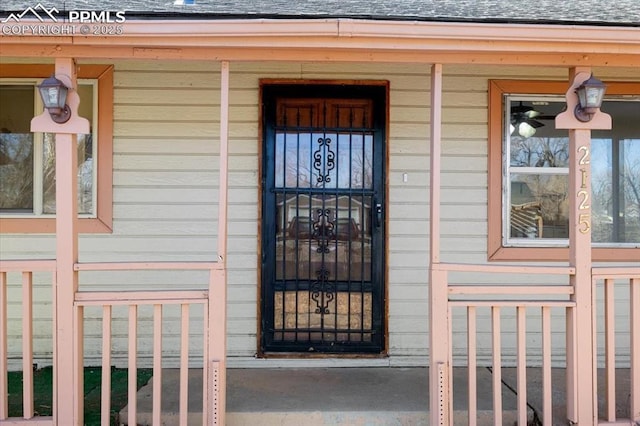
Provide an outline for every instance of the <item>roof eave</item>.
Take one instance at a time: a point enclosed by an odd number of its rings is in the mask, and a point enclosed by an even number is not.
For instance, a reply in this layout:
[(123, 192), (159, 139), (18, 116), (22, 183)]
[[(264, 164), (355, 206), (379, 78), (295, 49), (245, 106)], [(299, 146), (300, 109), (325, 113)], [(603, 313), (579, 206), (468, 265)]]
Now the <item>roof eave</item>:
[(387, 51), (406, 52), (445, 52), (452, 54), (465, 52), (502, 53), (515, 55), (544, 54), (622, 55), (633, 58), (640, 58), (640, 31), (634, 28), (594, 26), (460, 23), (456, 22), (392, 21), (376, 21), (352, 19), (276, 19), (232, 19), (195, 21), (173, 20), (129, 20), (122, 24), (122, 34), (110, 36), (77, 35), (62, 37), (2, 36), (3, 51), (12, 45), (57, 45), (59, 50), (68, 47), (84, 47), (164, 49), (217, 48), (237, 51), (270, 48), (273, 52), (273, 60), (278, 60), (277, 52), (291, 50), (325, 50), (330, 49), (363, 53)]

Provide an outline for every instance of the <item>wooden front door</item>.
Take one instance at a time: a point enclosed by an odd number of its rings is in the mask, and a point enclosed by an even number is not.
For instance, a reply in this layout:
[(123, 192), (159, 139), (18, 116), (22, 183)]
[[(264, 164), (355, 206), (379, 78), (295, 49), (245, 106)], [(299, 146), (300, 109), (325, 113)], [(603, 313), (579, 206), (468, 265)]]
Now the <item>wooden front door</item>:
[(356, 91), (334, 86), (318, 87), (297, 86), (289, 89), (264, 88), (264, 119), (262, 233), (262, 352), (380, 353), (384, 347), (384, 170), (384, 91), (382, 87), (369, 88), (373, 93), (360, 86)]

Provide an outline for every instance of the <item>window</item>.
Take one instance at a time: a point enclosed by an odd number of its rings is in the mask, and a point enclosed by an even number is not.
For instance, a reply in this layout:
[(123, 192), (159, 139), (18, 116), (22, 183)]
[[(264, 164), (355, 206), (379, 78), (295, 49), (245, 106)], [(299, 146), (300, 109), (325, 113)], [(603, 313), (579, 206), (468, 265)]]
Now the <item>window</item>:
[[(35, 85), (53, 73), (53, 65), (1, 65), (0, 71), (0, 164), (0, 233), (55, 233), (55, 134), (30, 133), (30, 120), (42, 111), (42, 105)], [(85, 233), (111, 232), (112, 218), (112, 158), (113, 70), (112, 66), (92, 65), (80, 65), (78, 72), (78, 90), (81, 100), (79, 114), (91, 122), (91, 134), (78, 135), (78, 191), (79, 231)]]
[[(491, 260), (558, 260), (568, 258), (569, 216), (568, 181), (569, 168), (568, 131), (555, 129), (555, 116), (565, 108), (564, 92), (568, 83), (552, 82), (491, 81), (490, 92), (489, 214), (489, 255)], [(602, 110), (612, 115), (613, 125), (611, 130), (592, 131), (591, 163), (592, 171), (592, 231), (593, 255), (595, 260), (637, 260), (640, 256), (640, 123), (636, 120), (640, 113), (640, 83), (611, 83)]]
[[(35, 86), (39, 81), (32, 79), (20, 79), (12, 81), (3, 81), (0, 88), (0, 211), (4, 216), (44, 215), (55, 214), (55, 134), (30, 133), (30, 122), (32, 117), (39, 114), (43, 107)], [(78, 91), (83, 101), (80, 106), (79, 115), (89, 120), (91, 124), (92, 134), (78, 134), (78, 212), (84, 216), (95, 217), (94, 192), (95, 169), (94, 167), (97, 148), (92, 142), (96, 139), (95, 134), (96, 112), (92, 105), (95, 97), (95, 81), (79, 82)]]

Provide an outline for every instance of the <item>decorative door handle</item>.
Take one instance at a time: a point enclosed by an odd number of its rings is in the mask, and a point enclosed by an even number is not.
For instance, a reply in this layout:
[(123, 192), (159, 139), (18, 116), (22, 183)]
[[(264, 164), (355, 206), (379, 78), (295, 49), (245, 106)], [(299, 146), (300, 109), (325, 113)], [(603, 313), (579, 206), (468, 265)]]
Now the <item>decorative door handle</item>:
[(374, 219), (374, 225), (377, 229), (381, 226), (383, 218), (383, 211), (382, 204), (378, 203), (376, 199), (374, 199), (374, 213), (373, 211)]

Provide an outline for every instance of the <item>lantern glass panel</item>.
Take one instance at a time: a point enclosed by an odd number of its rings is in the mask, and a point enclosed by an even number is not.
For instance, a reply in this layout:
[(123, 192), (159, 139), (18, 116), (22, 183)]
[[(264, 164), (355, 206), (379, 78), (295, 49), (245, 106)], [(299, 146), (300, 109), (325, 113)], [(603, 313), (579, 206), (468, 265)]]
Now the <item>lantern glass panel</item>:
[(586, 87), (586, 103), (585, 107), (592, 108), (598, 108), (601, 104), (604, 91), (599, 87)]

